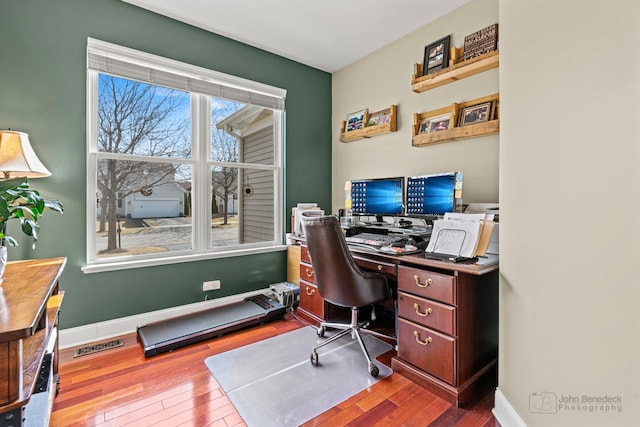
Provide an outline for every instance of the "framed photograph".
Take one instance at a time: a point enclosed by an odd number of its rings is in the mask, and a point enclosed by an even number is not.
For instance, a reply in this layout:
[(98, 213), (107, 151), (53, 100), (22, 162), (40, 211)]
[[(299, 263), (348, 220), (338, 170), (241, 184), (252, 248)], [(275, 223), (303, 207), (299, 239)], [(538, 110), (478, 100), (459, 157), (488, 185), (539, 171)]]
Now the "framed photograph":
[(371, 115), (373, 116), (369, 116), (369, 118), (366, 124), (366, 126), (374, 126), (378, 124), (379, 124), (379, 122), (380, 116), (376, 115)]
[(345, 132), (354, 131), (352, 130), (362, 129), (364, 126), (364, 117), (367, 112), (367, 108), (363, 110), (352, 113), (347, 116), (346, 123)]
[(435, 117), (430, 118), (428, 128), (429, 126), (429, 133), (447, 130), (451, 127), (451, 115), (452, 114), (448, 113), (443, 115)]
[(421, 121), (418, 131), (418, 134), (424, 134), (429, 132), (429, 126), (430, 118), (426, 118)]
[(449, 35), (425, 47), (422, 74), (425, 75), (438, 71), (448, 66), (450, 45), (450, 37)]
[(489, 101), (484, 103), (463, 108), (461, 112), (459, 122), (459, 126), (463, 126), (487, 121), (492, 119), (493, 111), (493, 101)]

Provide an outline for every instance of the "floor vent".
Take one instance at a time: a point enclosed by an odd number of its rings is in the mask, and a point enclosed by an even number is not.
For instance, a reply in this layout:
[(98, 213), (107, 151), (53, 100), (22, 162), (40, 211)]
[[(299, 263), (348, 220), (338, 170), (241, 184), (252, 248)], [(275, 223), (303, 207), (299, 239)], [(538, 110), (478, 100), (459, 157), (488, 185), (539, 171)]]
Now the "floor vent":
[(76, 349), (74, 353), (74, 357), (78, 357), (118, 347), (125, 345), (122, 339), (117, 339), (108, 342), (92, 345), (87, 346)]

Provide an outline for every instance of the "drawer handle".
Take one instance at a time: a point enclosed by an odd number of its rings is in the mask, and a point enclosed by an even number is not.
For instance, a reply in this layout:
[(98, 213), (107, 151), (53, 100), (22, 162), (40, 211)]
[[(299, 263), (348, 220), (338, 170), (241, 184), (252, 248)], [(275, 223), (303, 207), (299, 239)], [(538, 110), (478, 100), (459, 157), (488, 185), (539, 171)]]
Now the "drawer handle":
[(315, 290), (314, 288), (306, 287), (306, 294), (309, 296), (311, 296), (315, 294)]
[(305, 271), (306, 276), (308, 277), (312, 277), (313, 275), (313, 271), (310, 269), (306, 268)]
[(414, 302), (414, 306), (413, 306), (415, 310), (417, 315), (424, 317), (426, 317), (432, 313), (432, 308), (427, 308), (424, 312), (420, 312), (419, 308), (420, 308), (418, 304)]
[(426, 288), (427, 287), (433, 283), (433, 280), (430, 278), (427, 279), (424, 285), (420, 283), (418, 275), (414, 275), (414, 279), (417, 286), (422, 288)]
[(378, 271), (382, 271), (383, 267), (382, 265), (377, 265), (377, 267)]
[(418, 343), (421, 345), (425, 346), (432, 342), (432, 337), (426, 337), (428, 338), (424, 341), (422, 341), (421, 342), (419, 333), (418, 331), (414, 331), (414, 334), (416, 338), (417, 343)]

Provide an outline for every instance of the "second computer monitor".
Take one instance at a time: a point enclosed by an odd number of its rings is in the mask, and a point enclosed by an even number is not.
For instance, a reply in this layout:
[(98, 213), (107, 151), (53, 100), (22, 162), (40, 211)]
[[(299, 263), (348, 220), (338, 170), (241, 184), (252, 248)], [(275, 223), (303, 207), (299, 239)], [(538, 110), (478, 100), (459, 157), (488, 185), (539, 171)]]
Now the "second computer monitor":
[(395, 177), (393, 178), (367, 179), (351, 181), (352, 214), (359, 215), (394, 216), (403, 215), (404, 211), (404, 177)]
[(443, 215), (448, 212), (454, 212), (456, 203), (456, 190), (457, 186), (461, 188), (462, 181), (462, 174), (459, 172), (448, 172), (446, 173), (409, 177), (407, 181), (406, 216), (421, 216), (434, 217)]

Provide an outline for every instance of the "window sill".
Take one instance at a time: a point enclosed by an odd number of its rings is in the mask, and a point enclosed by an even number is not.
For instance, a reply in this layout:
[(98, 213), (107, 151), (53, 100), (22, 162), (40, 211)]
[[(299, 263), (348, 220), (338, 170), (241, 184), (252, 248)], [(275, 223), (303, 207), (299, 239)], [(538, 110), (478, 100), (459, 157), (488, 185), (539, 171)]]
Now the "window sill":
[(216, 253), (191, 254), (187, 255), (139, 260), (112, 262), (103, 262), (86, 265), (80, 269), (86, 274), (129, 269), (171, 264), (175, 264), (189, 262), (232, 257), (282, 251), (287, 249), (287, 245), (277, 245), (264, 248), (241, 249)]

